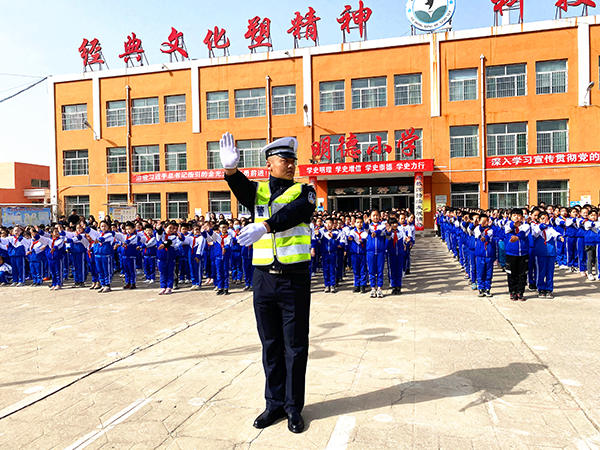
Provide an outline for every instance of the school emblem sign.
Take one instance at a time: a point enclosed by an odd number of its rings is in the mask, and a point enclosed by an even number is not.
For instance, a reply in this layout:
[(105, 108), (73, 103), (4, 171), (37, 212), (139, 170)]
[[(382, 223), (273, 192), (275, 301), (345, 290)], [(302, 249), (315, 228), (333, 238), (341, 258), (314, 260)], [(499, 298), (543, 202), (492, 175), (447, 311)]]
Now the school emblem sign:
[(452, 19), (455, 9), (456, 0), (408, 0), (406, 6), (406, 13), (408, 19), (414, 27), (422, 31), (433, 31), (443, 27)]

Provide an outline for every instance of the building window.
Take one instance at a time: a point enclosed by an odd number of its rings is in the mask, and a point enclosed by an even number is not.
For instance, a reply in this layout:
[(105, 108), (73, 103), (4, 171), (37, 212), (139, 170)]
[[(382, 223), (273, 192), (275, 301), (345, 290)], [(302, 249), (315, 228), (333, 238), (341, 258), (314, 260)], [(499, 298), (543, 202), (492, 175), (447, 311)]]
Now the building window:
[(231, 213), (231, 195), (229, 191), (225, 192), (209, 192), (209, 203), (210, 211), (216, 214), (225, 213)]
[(249, 217), (251, 216), (251, 214), (250, 210), (238, 202), (238, 213), (237, 217), (240, 218), (244, 216)]
[(451, 184), (451, 206), (457, 208), (479, 208), (480, 201), (479, 192), (479, 183), (465, 183), (463, 184)]
[(107, 102), (107, 127), (118, 127), (126, 125), (126, 103), (125, 99), (120, 101), (111, 101)]
[(339, 140), (345, 135), (324, 135), (320, 137), (321, 149), (325, 148), (325, 152), (328, 145), (329, 147), (329, 154), (330, 158), (325, 157), (328, 155), (322, 155), (318, 163), (325, 164), (336, 163), (340, 163), (344, 162), (341, 157), (341, 152), (337, 151), (340, 145)]
[(414, 129), (414, 134), (419, 137), (414, 143), (415, 148), (413, 150), (411, 155), (406, 155), (405, 152), (408, 153), (408, 149), (403, 152), (402, 149), (402, 142), (399, 148), (399, 142), (402, 138), (402, 133), (406, 133), (406, 130), (395, 131), (395, 160), (408, 160), (421, 159), (423, 158), (422, 139), (422, 129)]
[(239, 168), (243, 168), (266, 167), (266, 160), (265, 153), (260, 151), (266, 144), (266, 139), (255, 139), (253, 140), (239, 140), (236, 144), (240, 152), (240, 158), (238, 166)]
[(559, 206), (569, 206), (568, 195), (569, 189), (567, 180), (550, 180), (546, 181), (538, 179), (537, 186), (538, 205), (543, 202), (547, 205)]
[(89, 199), (89, 195), (78, 195), (74, 196), (65, 196), (65, 211), (70, 211), (75, 210), (77, 215), (85, 217), (89, 217), (90, 213)]
[(127, 194), (109, 194), (108, 197), (108, 205), (110, 206), (127, 205), (128, 203)]
[(254, 88), (256, 89), (235, 90), (235, 118), (242, 118), (266, 116), (266, 109), (265, 88)]
[(527, 154), (527, 123), (522, 123), (500, 124), (493, 124), (487, 125), (487, 156), (493, 156), (522, 155)]
[(185, 95), (176, 95), (174, 96), (166, 96), (164, 108), (165, 108), (165, 123), (184, 122), (186, 121), (186, 100)]
[(160, 164), (159, 145), (153, 146), (141, 146), (133, 147), (133, 172), (156, 172), (160, 170)]
[(222, 169), (223, 167), (221, 163), (220, 157), (219, 152), (220, 154), (220, 145), (218, 141), (214, 142), (207, 142), (207, 169)]
[(73, 130), (80, 130), (85, 128), (84, 124), (87, 120), (87, 104), (79, 104), (73, 105), (62, 106), (62, 131)]
[(167, 193), (167, 213), (169, 219), (187, 219), (189, 211), (188, 200), (188, 196), (187, 192), (183, 193)]
[(186, 144), (167, 144), (165, 154), (166, 152), (166, 171), (187, 170), (187, 165)]
[(33, 179), (31, 179), (31, 187), (34, 188), (48, 188), (50, 187), (50, 183), (49, 180)]
[(403, 105), (413, 105), (422, 103), (422, 87), (421, 74), (413, 74), (411, 75), (396, 75), (394, 78), (394, 86), (395, 104), (396, 106)]
[(291, 86), (287, 86), (273, 87), (273, 115), (288, 115), (296, 113), (296, 89), (295, 84)]
[(88, 150), (71, 150), (69, 151), (64, 151), (63, 164), (63, 172), (64, 176), (69, 176), (88, 175), (89, 171), (88, 162)]
[(132, 100), (132, 125), (138, 125), (155, 124), (159, 123), (159, 118), (158, 97), (152, 97), (154, 98), (136, 99)]
[(488, 184), (489, 194), (489, 208), (504, 208), (525, 207), (528, 203), (528, 182), (491, 182)]
[(326, 112), (344, 110), (345, 106), (344, 93), (345, 85), (345, 81), (334, 81), (330, 82), (319, 82), (320, 90), (319, 92), (320, 96), (320, 112)]
[(357, 133), (356, 136), (358, 143), (357, 147), (360, 152), (360, 157), (352, 160), (355, 162), (363, 162), (386, 161), (387, 152), (383, 151), (379, 154), (373, 151), (368, 155), (367, 151), (369, 147), (377, 147), (378, 145), (377, 137), (380, 137), (382, 142), (382, 147), (387, 144), (387, 132), (379, 132), (375, 133)]
[(450, 127), (450, 158), (465, 157), (477, 157), (478, 155), (479, 142), (478, 131), (478, 126), (457, 126), (453, 127)]
[(526, 64), (517, 64), (513, 65), (486, 67), (486, 92), (487, 98), (498, 98), (520, 96), (526, 96)]
[(563, 93), (567, 92), (567, 60), (559, 60), (555, 61), (536, 62), (536, 94), (540, 94)]
[(156, 219), (161, 217), (161, 208), (160, 193), (156, 193), (152, 194), (135, 194), (134, 198), (137, 209), (137, 213), (144, 219)]
[(116, 148), (111, 148), (107, 149), (107, 173), (111, 174), (118, 173), (127, 173), (127, 162), (126, 147), (118, 147)]
[(352, 109), (362, 109), (380, 107), (387, 107), (387, 96), (386, 77), (378, 77), (376, 78), (356, 79), (352, 81)]
[(229, 119), (229, 106), (228, 91), (221, 91), (219, 92), (211, 92), (207, 93), (207, 119), (210, 120), (225, 119)]
[(548, 153), (559, 153), (568, 152), (568, 141), (567, 120), (556, 120), (554, 121), (539, 121), (536, 123), (537, 135), (537, 154)]
[(463, 69), (461, 70), (450, 70), (449, 73), (450, 93), (449, 97), (450, 101), (477, 100), (477, 87), (478, 83), (477, 78), (477, 69)]

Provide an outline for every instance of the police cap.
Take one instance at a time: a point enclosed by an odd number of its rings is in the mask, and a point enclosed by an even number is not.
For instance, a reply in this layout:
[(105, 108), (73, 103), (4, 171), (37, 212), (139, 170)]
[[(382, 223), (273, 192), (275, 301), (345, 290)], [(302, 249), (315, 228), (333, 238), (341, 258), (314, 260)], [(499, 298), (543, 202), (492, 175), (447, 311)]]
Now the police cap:
[(266, 158), (276, 155), (282, 158), (286, 158), (297, 159), (296, 152), (298, 146), (298, 142), (296, 138), (290, 137), (285, 137), (277, 140), (267, 145), (261, 150), (265, 152)]

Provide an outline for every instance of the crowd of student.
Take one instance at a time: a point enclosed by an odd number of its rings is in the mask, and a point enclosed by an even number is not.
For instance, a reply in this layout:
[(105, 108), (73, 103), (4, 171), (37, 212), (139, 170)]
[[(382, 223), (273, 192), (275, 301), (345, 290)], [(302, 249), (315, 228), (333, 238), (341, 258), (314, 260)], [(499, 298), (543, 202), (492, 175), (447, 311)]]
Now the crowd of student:
[(569, 208), (542, 204), (531, 208), (495, 209), (486, 211), (445, 207), (438, 209), (435, 217), (437, 234), (446, 243), (448, 250), (460, 264), (465, 278), (473, 290), (479, 290), (479, 297), (490, 296), (494, 265), (506, 272), (510, 297), (514, 301), (526, 301), (524, 294), (527, 285), (530, 291), (538, 291), (538, 298), (554, 298), (554, 273), (556, 267), (584, 276), (590, 281), (600, 280), (600, 273), (598, 269), (598, 257), (600, 253), (600, 221), (598, 217), (598, 209), (588, 205)]
[[(50, 289), (61, 290), (66, 279), (73, 278), (73, 288), (83, 288), (87, 279), (91, 276), (91, 289), (103, 293), (110, 292), (114, 275), (118, 274), (124, 281), (123, 289), (137, 289), (139, 277), (148, 285), (159, 283), (159, 295), (167, 295), (182, 285), (189, 284), (192, 291), (211, 283), (218, 295), (228, 295), (230, 284), (244, 284), (244, 290), (251, 290), (253, 275), (252, 257), (253, 249), (239, 244), (236, 240), (241, 228), (250, 222), (247, 218), (226, 220), (222, 215), (218, 218), (212, 214), (205, 220), (201, 215), (188, 222), (181, 221), (137, 220), (123, 223), (113, 222), (108, 218), (98, 222), (91, 216), (86, 220), (73, 214), (67, 219), (62, 216), (58, 223), (46, 226), (0, 228), (0, 285), (21, 287), (30, 279), (33, 286), (42, 286), (45, 281), (50, 281)], [(402, 278), (410, 271), (410, 253), (415, 241), (414, 215), (403, 211), (392, 210), (388, 212), (315, 213), (311, 225), (311, 276), (317, 280), (317, 272), (322, 273), (326, 292), (335, 292), (348, 271), (354, 272), (354, 293), (371, 291), (371, 297), (383, 297), (384, 269), (387, 262), (387, 272), (392, 294), (401, 294)]]

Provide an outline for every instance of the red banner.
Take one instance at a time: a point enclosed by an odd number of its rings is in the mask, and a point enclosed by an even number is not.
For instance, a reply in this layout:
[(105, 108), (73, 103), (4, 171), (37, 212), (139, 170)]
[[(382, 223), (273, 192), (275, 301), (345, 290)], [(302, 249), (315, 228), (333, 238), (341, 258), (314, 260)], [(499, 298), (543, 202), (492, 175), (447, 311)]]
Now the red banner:
[[(132, 183), (164, 182), (181, 181), (224, 180), (224, 169), (216, 169), (214, 170), (200, 170), (157, 172), (138, 174), (134, 174), (132, 178)], [(265, 179), (269, 178), (269, 171), (265, 168), (250, 168), (246, 169), (239, 169), (246, 177), (253, 179)]]
[(423, 159), (421, 160), (399, 161), (377, 162), (349, 163), (326, 164), (310, 165), (299, 165), (299, 176), (337, 175), (350, 174), (394, 173), (401, 172), (429, 172), (434, 170), (434, 163), (433, 159)]
[(558, 166), (574, 164), (589, 163), (600, 163), (600, 152), (584, 152), (580, 153), (556, 153), (532, 155), (505, 156), (497, 157), (490, 157), (486, 158), (487, 169), (510, 167), (554, 166)]

